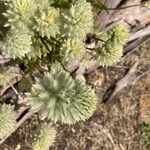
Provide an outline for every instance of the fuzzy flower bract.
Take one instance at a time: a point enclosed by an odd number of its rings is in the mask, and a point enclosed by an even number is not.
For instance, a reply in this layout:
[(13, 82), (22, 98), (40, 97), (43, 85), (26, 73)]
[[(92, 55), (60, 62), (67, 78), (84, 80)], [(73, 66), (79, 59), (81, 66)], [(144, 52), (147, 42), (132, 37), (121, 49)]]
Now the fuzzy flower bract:
[(23, 30), (21, 31), (15, 31), (17, 30), (13, 31), (13, 29), (8, 35), (5, 42), (3, 49), (4, 53), (9, 54), (14, 58), (21, 58), (25, 56), (25, 54), (29, 53), (31, 50), (31, 43), (32, 45), (31, 39), (31, 35), (27, 32)]
[(39, 32), (42, 37), (47, 36), (48, 38), (52, 36), (53, 37), (54, 37), (58, 34), (60, 33), (60, 16), (59, 9), (55, 9), (54, 7), (50, 7), (48, 4), (47, 6), (39, 7), (39, 8), (35, 14), (34, 19), (34, 29)]
[(56, 135), (56, 130), (50, 125), (49, 124), (42, 126), (41, 130), (37, 133), (35, 134), (34, 135), (34, 141), (32, 145), (33, 145), (33, 150), (49, 150), (49, 148), (53, 143), (55, 139)]
[(150, 8), (150, 1), (148, 1), (142, 6), (149, 8)]
[(123, 24), (117, 24), (109, 29), (107, 33), (107, 39), (105, 43), (100, 47), (96, 49), (96, 57), (99, 61), (101, 66), (111, 66), (118, 62), (122, 56), (123, 52), (123, 47), (127, 42), (129, 38), (129, 31), (127, 26)]
[(8, 68), (4, 69), (0, 69), (0, 86), (4, 86), (9, 82), (12, 77), (10, 72)]
[(65, 34), (67, 32), (70, 37), (74, 38), (78, 37), (84, 39), (85, 39), (86, 35), (86, 34), (90, 33), (93, 29), (94, 20), (93, 18), (92, 7), (90, 3), (86, 2), (86, 0), (76, 0), (78, 1), (74, 2), (70, 9), (65, 11), (62, 13), (64, 25), (64, 30)]
[(13, 131), (16, 126), (16, 118), (17, 116), (13, 109), (14, 108), (10, 105), (3, 104), (1, 105), (0, 106), (0, 139), (4, 138), (6, 136), (12, 131)]
[(84, 121), (90, 117), (91, 117), (96, 108), (96, 104), (97, 100), (96, 96), (93, 90), (88, 86), (84, 83), (79, 80), (73, 80), (67, 72), (63, 70), (63, 69), (60, 65), (56, 64), (54, 64), (51, 69), (51, 72), (46, 73), (45, 75), (40, 78), (37, 78), (35, 84), (32, 86), (31, 93), (27, 93), (27, 98), (32, 108), (39, 109), (39, 114), (43, 117), (41, 118), (46, 118), (46, 117), (54, 121), (55, 122), (59, 121), (63, 123), (65, 123), (72, 124), (77, 122), (78, 121), (82, 120)]
[(8, 5), (8, 9), (6, 13), (3, 14), (8, 18), (8, 22), (5, 26), (11, 25), (12, 29), (13, 28), (15, 27), (16, 29), (21, 28), (24, 26), (25, 27), (26, 27), (30, 24), (30, 20), (33, 15), (34, 17), (34, 12), (37, 8), (37, 6), (38, 6), (36, 1), (38, 0), (9, 0), (6, 4)]
[(69, 38), (67, 39), (63, 42), (63, 44), (61, 48), (61, 55), (63, 56), (66, 61), (80, 60), (82, 56), (83, 56), (86, 51), (84, 43), (79, 39), (78, 38), (74, 38), (74, 39)]

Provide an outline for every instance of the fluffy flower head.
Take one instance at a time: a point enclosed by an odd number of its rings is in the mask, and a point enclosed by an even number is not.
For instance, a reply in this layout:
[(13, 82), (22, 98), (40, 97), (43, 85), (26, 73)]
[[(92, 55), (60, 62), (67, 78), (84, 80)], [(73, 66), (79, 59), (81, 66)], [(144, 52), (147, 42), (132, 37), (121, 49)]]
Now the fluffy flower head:
[(46, 73), (42, 78), (38, 78), (35, 83), (32, 87), (31, 91), (32, 92), (27, 94), (28, 99), (31, 106), (32, 107), (36, 109), (37, 108), (39, 109), (39, 113), (41, 114), (43, 118), (48, 118), (54, 121), (54, 122), (59, 121), (63, 123), (73, 124), (77, 121), (83, 120), (83, 121), (89, 118), (93, 113), (96, 107), (96, 103), (97, 99), (93, 90), (88, 86), (84, 83), (78, 80), (73, 80), (67, 72), (63, 70), (61, 66), (55, 64), (55, 65), (52, 66), (51, 71), (50, 73)]
[(5, 85), (9, 82), (11, 78), (11, 74), (8, 69), (9, 68), (5, 69), (0, 69), (0, 86), (4, 86)]
[(40, 35), (44, 37), (45, 36), (49, 37), (51, 36), (55, 37), (58, 33), (59, 35), (60, 29), (60, 17), (59, 10), (54, 8), (55, 7), (50, 7), (49, 5), (46, 7), (39, 7), (38, 11), (35, 14), (34, 18), (35, 20), (34, 25), (34, 29), (40, 33)]
[(101, 66), (109, 66), (113, 65), (118, 62), (119, 62), (123, 52), (123, 47), (127, 42), (129, 38), (129, 31), (126, 25), (121, 24), (117, 24), (109, 29), (107, 33), (107, 39), (105, 43), (100, 47), (96, 49), (96, 58), (98, 59)]
[(31, 35), (29, 33), (22, 30), (23, 31), (11, 31), (9, 35), (8, 35), (3, 48), (4, 53), (9, 54), (14, 58), (18, 58), (16, 57), (20, 58), (24, 57), (26, 53), (27, 55), (28, 51), (29, 53), (31, 49)]
[(64, 20), (64, 30), (68, 33), (70, 37), (74, 38), (78, 37), (84, 39), (86, 35), (86, 34), (90, 33), (93, 29), (94, 20), (93, 19), (92, 7), (90, 3), (86, 2), (86, 0), (76, 0), (78, 1), (74, 2), (70, 9), (62, 13)]
[(61, 55), (65, 58), (66, 62), (67, 60), (70, 61), (74, 60), (78, 60), (82, 57), (85, 52), (86, 51), (85, 46), (83, 42), (84, 41), (82, 41), (77, 38), (73, 38), (75, 39), (67, 38), (69, 39), (65, 40), (62, 46), (61, 51)]
[(109, 38), (109, 40), (113, 40), (113, 43), (117, 45), (122, 45), (123, 46), (128, 42), (129, 38), (129, 30), (127, 25), (123, 24), (117, 24), (113, 26), (108, 30), (107, 35)]
[(3, 14), (8, 18), (8, 24), (7, 24), (4, 26), (11, 25), (12, 27), (13, 28), (19, 28), (17, 27), (22, 28), (22, 26), (28, 26), (28, 22), (29, 23), (31, 18), (34, 14), (34, 12), (37, 8), (38, 4), (37, 6), (37, 0), (10, 0), (6, 3), (8, 4), (8, 9), (6, 13)]
[(13, 107), (9, 105), (3, 104), (1, 105), (0, 106), (0, 139), (4, 138), (6, 136), (12, 131), (13, 131), (16, 125), (16, 119), (17, 115), (16, 114), (13, 110)]
[(147, 1), (144, 5), (144, 7), (150, 8), (150, 1)]
[(33, 150), (49, 150), (49, 148), (53, 143), (55, 139), (56, 135), (56, 131), (52, 126), (48, 124), (49, 125), (46, 125), (42, 126), (42, 128), (39, 132), (34, 135)]

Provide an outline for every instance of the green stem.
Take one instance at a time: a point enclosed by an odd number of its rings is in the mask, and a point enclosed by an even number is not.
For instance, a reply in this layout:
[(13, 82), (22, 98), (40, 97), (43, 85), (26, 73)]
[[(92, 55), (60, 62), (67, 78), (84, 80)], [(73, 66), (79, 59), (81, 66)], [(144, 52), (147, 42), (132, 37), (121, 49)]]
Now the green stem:
[(68, 71), (65, 67), (61, 60), (59, 62), (65, 71), (68, 72)]
[(49, 52), (51, 51), (47, 45), (44, 39), (38, 34), (38, 36), (45, 47)]

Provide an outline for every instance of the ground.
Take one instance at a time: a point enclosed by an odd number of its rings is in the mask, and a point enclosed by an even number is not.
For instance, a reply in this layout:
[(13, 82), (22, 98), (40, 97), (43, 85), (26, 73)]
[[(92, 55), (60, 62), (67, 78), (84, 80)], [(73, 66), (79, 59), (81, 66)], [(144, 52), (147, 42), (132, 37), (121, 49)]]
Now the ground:
[[(71, 126), (59, 124), (59, 123), (54, 125), (57, 130), (57, 138), (54, 143), (54, 145), (49, 149), (56, 150), (146, 150), (146, 147), (144, 143), (143, 138), (140, 131), (140, 125), (143, 121), (148, 122), (150, 121), (150, 101), (149, 97), (150, 89), (150, 81), (149, 74), (144, 76), (133, 85), (125, 88), (116, 95), (113, 99), (115, 103), (112, 106), (102, 103), (102, 99), (104, 94), (110, 86), (112, 86), (117, 80), (121, 78), (126, 74), (128, 69), (136, 62), (137, 58), (140, 58), (139, 73), (146, 71), (150, 68), (150, 54), (149, 41), (144, 44), (138, 49), (131, 54), (126, 56), (122, 61), (113, 67), (103, 68), (98, 69), (91, 73), (86, 77), (88, 82), (95, 90), (97, 94), (99, 101), (97, 105), (97, 110), (90, 119), (85, 122), (80, 122), (75, 124)], [(38, 125), (43, 123), (39, 119), (38, 115), (36, 114), (19, 128), (11, 137), (7, 139), (3, 145), (1, 145), (0, 150), (31, 150), (31, 140), (30, 133), (37, 129)]]

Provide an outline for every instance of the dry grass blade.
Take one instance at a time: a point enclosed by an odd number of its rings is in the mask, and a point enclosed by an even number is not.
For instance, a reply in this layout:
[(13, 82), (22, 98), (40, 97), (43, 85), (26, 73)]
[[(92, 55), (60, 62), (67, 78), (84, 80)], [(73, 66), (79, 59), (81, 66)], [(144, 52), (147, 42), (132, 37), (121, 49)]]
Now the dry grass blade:
[(112, 144), (114, 148), (114, 150), (118, 150), (118, 148), (115, 143), (112, 136), (111, 135), (108, 130), (109, 129), (107, 129), (101, 125), (99, 125), (99, 126), (104, 134), (108, 137)]

